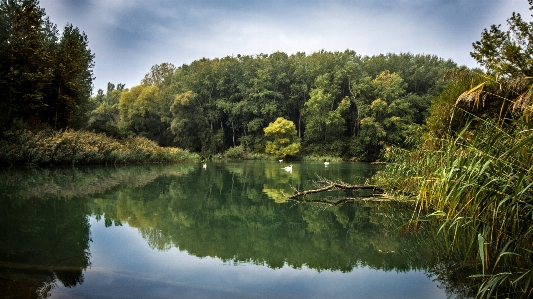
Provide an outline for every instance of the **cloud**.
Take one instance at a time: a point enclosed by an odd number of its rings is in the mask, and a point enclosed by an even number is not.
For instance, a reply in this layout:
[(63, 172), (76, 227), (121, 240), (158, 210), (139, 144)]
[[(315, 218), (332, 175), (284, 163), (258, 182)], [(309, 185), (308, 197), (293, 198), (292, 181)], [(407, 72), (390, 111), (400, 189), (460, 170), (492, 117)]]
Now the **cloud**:
[(527, 2), (516, 0), (488, 0), (484, 1), (464, 0), (389, 0), (375, 1), (371, 0), (289, 1), (274, 0), (226, 1), (191, 1), (91, 0), (84, 1), (64, 0), (41, 0), (41, 6), (45, 8), (52, 21), (61, 29), (68, 21), (87, 33), (91, 50), (96, 54), (95, 88), (105, 88), (108, 81), (125, 83), (129, 87), (136, 85), (155, 63), (170, 62), (178, 66), (203, 57), (212, 58), (239, 54), (248, 55), (281, 51), (291, 54), (298, 52), (310, 53), (324, 49), (330, 51), (354, 50), (360, 55), (370, 55), (392, 52), (396, 53), (403, 52), (434, 54), (446, 59), (450, 58), (461, 64), (475, 65), (469, 54), (472, 42), (478, 40), (483, 29), (493, 24), (504, 23), (513, 11), (521, 11), (525, 17), (529, 15)]

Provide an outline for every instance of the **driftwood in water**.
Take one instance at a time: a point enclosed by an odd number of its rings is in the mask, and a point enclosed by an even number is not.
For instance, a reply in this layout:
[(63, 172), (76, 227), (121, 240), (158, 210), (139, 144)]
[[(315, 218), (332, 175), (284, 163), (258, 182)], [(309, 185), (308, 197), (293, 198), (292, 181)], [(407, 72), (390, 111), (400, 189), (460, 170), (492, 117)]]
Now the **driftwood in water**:
[[(362, 201), (387, 201), (394, 200), (393, 198), (383, 193), (383, 189), (382, 189), (375, 185), (355, 185), (349, 184), (342, 182), (337, 182), (331, 181), (323, 178), (317, 183), (323, 186), (319, 188), (311, 190), (307, 190), (298, 192), (293, 195), (288, 197), (289, 200), (293, 200), (301, 202), (324, 203), (334, 205), (338, 205), (349, 201), (353, 201), (357, 200)], [(316, 200), (308, 201), (302, 198), (309, 194), (325, 192), (326, 191), (331, 191), (333, 190), (371, 190), (370, 194), (360, 196), (355, 198), (351, 197), (342, 198), (335, 201), (325, 200)]]
[(348, 189), (365, 190), (372, 190), (374, 195), (375, 194), (382, 194), (383, 190), (378, 187), (374, 185), (352, 185), (344, 183), (332, 182), (326, 186), (318, 189), (312, 190), (307, 190), (299, 192), (289, 197), (289, 199), (294, 199), (298, 197), (308, 195), (306, 194), (318, 193), (330, 190)]
[(369, 196), (351, 197), (347, 197), (336, 200), (307, 200), (300, 198), (295, 198), (289, 199), (301, 203), (312, 203), (325, 204), (333, 206), (341, 205), (347, 202), (359, 201), (359, 202), (363, 201), (372, 202), (385, 202), (396, 201), (397, 199), (387, 195), (384, 194), (380, 195)]

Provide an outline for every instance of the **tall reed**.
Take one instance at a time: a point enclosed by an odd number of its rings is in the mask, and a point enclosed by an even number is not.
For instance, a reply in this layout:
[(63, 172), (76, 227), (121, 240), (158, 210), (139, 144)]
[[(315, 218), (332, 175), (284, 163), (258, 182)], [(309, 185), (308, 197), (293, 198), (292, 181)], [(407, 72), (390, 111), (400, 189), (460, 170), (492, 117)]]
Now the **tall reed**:
[(526, 297), (533, 294), (533, 205), (533, 128), (528, 124), (516, 122), (504, 130), (497, 122), (484, 121), (473, 129), (467, 125), (455, 138), (447, 137), (440, 139), (426, 139), (423, 145), (416, 151), (408, 151), (393, 149), (387, 153), (390, 164), (378, 175), (377, 180), (391, 191), (403, 196), (411, 196), (417, 199), (417, 214), (420, 218), (423, 212), (429, 213), (441, 222), (439, 233), (450, 235), (449, 246), (451, 253), (462, 254), (465, 258), (465, 263), (477, 261), (479, 272), (471, 277), (480, 281), (478, 296), (485, 298), (504, 294), (513, 297)]

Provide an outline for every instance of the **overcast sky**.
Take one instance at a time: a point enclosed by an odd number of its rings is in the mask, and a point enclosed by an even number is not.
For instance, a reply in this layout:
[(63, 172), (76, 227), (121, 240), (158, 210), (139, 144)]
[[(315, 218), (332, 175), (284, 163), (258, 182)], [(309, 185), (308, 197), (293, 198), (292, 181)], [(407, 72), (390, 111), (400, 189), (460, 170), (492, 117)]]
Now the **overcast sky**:
[(41, 0), (40, 5), (60, 30), (69, 22), (87, 34), (91, 51), (95, 54), (94, 83), (95, 91), (100, 88), (105, 90), (108, 82), (125, 83), (128, 88), (137, 85), (153, 65), (168, 62), (178, 66), (203, 58), (217, 58), (238, 54), (249, 55), (282, 51), (290, 55), (297, 52), (313, 53), (320, 50), (335, 51), (353, 50), (362, 55), (409, 52), (416, 54), (431, 54), (472, 67), (477, 65), (469, 54), (472, 49), (472, 42), (479, 40), (482, 30), (493, 24), (505, 25), (512, 12), (520, 12), (527, 21), (531, 20), (527, 0), (299, 0), (227, 0), (223, 1), (181, 0)]

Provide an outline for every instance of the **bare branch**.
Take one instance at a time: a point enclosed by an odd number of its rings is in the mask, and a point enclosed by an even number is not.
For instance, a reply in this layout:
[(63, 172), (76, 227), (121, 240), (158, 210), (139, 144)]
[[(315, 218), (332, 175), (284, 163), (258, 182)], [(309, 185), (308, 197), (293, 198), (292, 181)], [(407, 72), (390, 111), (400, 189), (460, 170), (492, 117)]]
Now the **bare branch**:
[(347, 189), (368, 190), (372, 190), (374, 195), (375, 194), (382, 194), (383, 192), (384, 191), (375, 185), (351, 185), (343, 183), (332, 182), (332, 183), (324, 187), (318, 189), (301, 191), (287, 198), (291, 199), (295, 199), (295, 198), (307, 195), (307, 194), (318, 193), (330, 190)]

